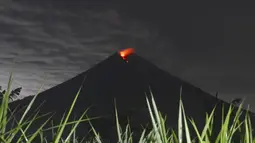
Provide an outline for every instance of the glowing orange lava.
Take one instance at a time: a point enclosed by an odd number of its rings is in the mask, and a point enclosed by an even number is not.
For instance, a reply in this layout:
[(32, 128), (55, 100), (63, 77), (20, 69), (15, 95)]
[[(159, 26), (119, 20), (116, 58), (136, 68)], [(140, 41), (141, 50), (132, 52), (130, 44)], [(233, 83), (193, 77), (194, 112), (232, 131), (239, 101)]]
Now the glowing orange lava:
[(124, 59), (122, 60), (127, 60), (127, 57), (132, 54), (134, 53), (134, 49), (132, 48), (129, 48), (122, 50), (119, 52), (120, 56)]

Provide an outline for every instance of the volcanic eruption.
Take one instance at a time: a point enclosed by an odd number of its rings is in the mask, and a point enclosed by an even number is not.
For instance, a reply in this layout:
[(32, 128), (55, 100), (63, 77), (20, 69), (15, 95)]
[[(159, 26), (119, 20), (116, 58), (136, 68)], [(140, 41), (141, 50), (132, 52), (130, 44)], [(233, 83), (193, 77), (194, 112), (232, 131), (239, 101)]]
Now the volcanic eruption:
[(126, 49), (119, 51), (119, 54), (122, 58), (124, 60), (127, 62), (128, 62), (128, 58), (127, 60), (128, 56), (129, 56), (135, 53), (134, 48), (126, 48)]

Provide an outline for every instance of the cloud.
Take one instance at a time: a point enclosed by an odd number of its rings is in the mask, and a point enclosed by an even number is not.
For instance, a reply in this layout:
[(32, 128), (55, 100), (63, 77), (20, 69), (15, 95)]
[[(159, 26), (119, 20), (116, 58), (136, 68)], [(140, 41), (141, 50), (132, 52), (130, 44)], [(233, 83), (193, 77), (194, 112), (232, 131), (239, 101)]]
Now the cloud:
[[(142, 22), (123, 19), (117, 11), (113, 9), (97, 10), (85, 9), (80, 12), (72, 12), (67, 9), (51, 8), (44, 5), (35, 4), (31, 4), (23, 2), (15, 2), (7, 8), (1, 10), (0, 19), (0, 23), (5, 30), (0, 35), (0, 44), (1, 48), (0, 59), (0, 64), (4, 65), (1, 69), (2, 73), (0, 76), (1, 81), (6, 81), (9, 74), (9, 70), (14, 66), (14, 74), (16, 74), (15, 86), (23, 86), (22, 96), (30, 95), (40, 87), (44, 75), (48, 76), (45, 88), (47, 89), (68, 79), (88, 69), (98, 62), (104, 59), (116, 51), (123, 48), (137, 45), (136, 43), (143, 43), (146, 45), (156, 37), (151, 36), (151, 32), (155, 33), (155, 31), (150, 31)], [(3, 82), (1, 84), (7, 83)]]
[(2, 14), (1, 16), (0, 14), (0, 22), (6, 24), (13, 25), (28, 26), (32, 26), (33, 24), (33, 23), (20, 19), (14, 19), (8, 16), (6, 16)]

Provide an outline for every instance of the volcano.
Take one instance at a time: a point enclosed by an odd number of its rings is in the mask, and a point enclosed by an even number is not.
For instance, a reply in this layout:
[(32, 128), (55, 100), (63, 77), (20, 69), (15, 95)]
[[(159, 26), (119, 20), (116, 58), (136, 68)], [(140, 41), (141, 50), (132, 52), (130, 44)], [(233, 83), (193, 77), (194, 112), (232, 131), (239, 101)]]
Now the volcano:
[[(215, 111), (214, 127), (218, 130), (221, 123), (221, 107), (224, 102), (226, 109), (230, 104), (223, 101), (184, 81), (177, 77), (172, 75), (134, 53), (129, 52), (129, 55), (125, 59), (125, 61), (118, 51), (103, 61), (86, 71), (54, 87), (40, 93), (37, 97), (32, 107), (31, 111), (35, 110), (40, 105), (40, 115), (51, 112), (55, 113), (53, 119), (54, 123), (59, 123), (63, 115), (69, 108), (79, 89), (82, 85), (81, 91), (78, 98), (73, 111), (72, 117), (79, 117), (85, 110), (89, 108), (87, 115), (90, 117), (102, 117), (91, 121), (96, 130), (99, 132), (103, 139), (108, 140), (112, 142), (116, 142), (116, 131), (114, 105), (114, 101), (116, 101), (120, 123), (124, 127), (129, 122), (134, 133), (138, 132), (139, 137), (143, 127), (150, 123), (149, 113), (146, 102), (146, 93), (152, 92), (159, 110), (162, 114), (167, 116), (166, 125), (170, 128), (176, 129), (178, 122), (178, 111), (180, 96), (180, 89), (182, 86), (182, 99), (187, 116), (192, 117), (195, 121), (199, 130), (203, 129), (205, 121), (205, 117), (206, 113), (210, 113), (217, 103), (218, 106)], [(31, 96), (14, 102), (10, 104), (11, 109), (17, 107), (22, 108), (29, 104), (33, 97)], [(78, 128), (76, 134), (78, 136), (84, 137), (90, 129), (89, 123), (81, 123)], [(45, 119), (43, 117), (42, 120), (38, 120), (36, 124), (32, 126), (30, 132), (33, 133)], [(21, 115), (17, 114), (18, 119)], [(28, 113), (30, 116), (33, 112)]]

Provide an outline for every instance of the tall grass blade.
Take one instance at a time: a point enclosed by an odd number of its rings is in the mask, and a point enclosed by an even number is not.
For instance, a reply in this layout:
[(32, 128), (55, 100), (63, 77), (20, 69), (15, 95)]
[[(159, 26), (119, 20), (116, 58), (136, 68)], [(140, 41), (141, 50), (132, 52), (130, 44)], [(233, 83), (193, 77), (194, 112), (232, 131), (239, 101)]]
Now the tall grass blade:
[(183, 116), (184, 123), (185, 127), (186, 139), (187, 143), (191, 143), (190, 133), (186, 118), (185, 112), (182, 101), (181, 100), (181, 105)]
[(66, 125), (66, 123), (67, 123), (73, 109), (77, 99), (80, 93), (82, 87), (80, 87), (77, 94), (76, 93), (75, 99), (74, 99), (67, 115), (64, 121), (63, 126), (62, 125), (59, 131), (58, 131), (56, 136), (54, 140), (54, 143), (59, 143), (60, 140)]
[[(72, 129), (67, 137), (65, 141), (66, 143), (70, 138), (71, 136), (75, 131), (77, 127), (81, 122), (83, 118), (87, 112), (87, 109), (81, 116), (78, 121), (77, 121)], [(89, 121), (89, 118), (88, 119)]]
[(183, 128), (182, 121), (183, 123), (182, 118), (182, 106), (181, 108), (182, 104), (181, 106), (182, 94), (182, 85), (180, 89), (180, 93), (179, 108), (178, 123), (178, 142), (181, 143), (183, 142)]

